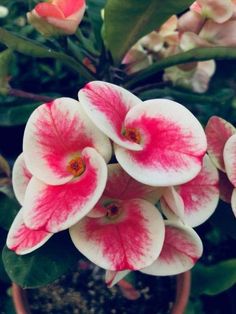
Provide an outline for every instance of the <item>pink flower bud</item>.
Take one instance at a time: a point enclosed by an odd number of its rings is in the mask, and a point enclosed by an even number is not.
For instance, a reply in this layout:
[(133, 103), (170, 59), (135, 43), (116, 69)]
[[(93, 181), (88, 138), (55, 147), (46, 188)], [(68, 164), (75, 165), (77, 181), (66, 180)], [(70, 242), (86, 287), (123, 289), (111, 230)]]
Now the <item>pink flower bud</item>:
[(43, 2), (36, 5), (32, 11), (27, 13), (27, 17), (29, 22), (41, 33), (45, 36), (51, 36), (55, 35), (64, 34), (69, 35), (75, 33), (76, 30), (83, 17), (85, 10), (86, 5), (84, 0), (52, 0), (48, 2)]

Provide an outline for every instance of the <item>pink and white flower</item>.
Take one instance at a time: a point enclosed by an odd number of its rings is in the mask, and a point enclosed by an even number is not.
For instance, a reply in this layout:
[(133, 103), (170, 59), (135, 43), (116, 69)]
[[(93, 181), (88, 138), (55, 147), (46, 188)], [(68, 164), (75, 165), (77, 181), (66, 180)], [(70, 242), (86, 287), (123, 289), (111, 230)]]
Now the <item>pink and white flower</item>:
[[(12, 226), (9, 236), (11, 240), (9, 244), (11, 248), (17, 247), (17, 241), (21, 242), (25, 233), (26, 251), (31, 249), (30, 242), (34, 248), (34, 238), (47, 238), (49, 234), (57, 232), (68, 228), (88, 213), (97, 202), (104, 190), (107, 178), (107, 166), (105, 160), (109, 161), (111, 154), (111, 143), (92, 123), (86, 116), (78, 102), (69, 98), (59, 98), (50, 103), (42, 105), (34, 111), (27, 123), (23, 141), (23, 155), (19, 156), (13, 169), (13, 180), (14, 190), (19, 201), (23, 205), (21, 213)], [(24, 246), (16, 250), (24, 252)]]
[(214, 212), (217, 206), (219, 199), (219, 177), (217, 169), (212, 163), (207, 155), (205, 155), (202, 169), (198, 175), (192, 180), (182, 185), (175, 187), (167, 187), (161, 199), (161, 203), (163, 212), (169, 219), (180, 220), (184, 223), (192, 227), (196, 227), (206, 221)]
[[(201, 256), (203, 251), (203, 248), (201, 240), (195, 231), (191, 228), (187, 226), (184, 226), (178, 223), (169, 221), (165, 221), (165, 237), (163, 246), (160, 254), (158, 258), (149, 266), (139, 270), (143, 273), (151, 275), (160, 276), (175, 275), (186, 271), (192, 268)], [(105, 280), (108, 286), (110, 287), (114, 285), (127, 275), (130, 271), (129, 270), (119, 271), (115, 271), (108, 270), (106, 273)]]
[(102, 197), (89, 215), (70, 228), (70, 234), (73, 242), (77, 249), (93, 262), (103, 268), (118, 271), (128, 269), (132, 270), (136, 269), (140, 269), (149, 265), (159, 256), (164, 240), (164, 222), (157, 208), (148, 201), (143, 199), (148, 199), (154, 202), (160, 197), (160, 190), (149, 186), (145, 186), (128, 176), (118, 164), (113, 164), (108, 166), (108, 179), (106, 188)]
[(89, 83), (79, 91), (79, 99), (84, 109), (96, 126), (114, 141), (114, 149), (117, 160), (126, 172), (131, 176), (138, 181), (148, 185), (159, 186), (166, 186), (180, 184), (189, 181), (197, 175), (201, 168), (202, 162), (207, 146), (205, 134), (200, 124), (194, 116), (183, 106), (173, 101), (165, 99), (155, 99), (142, 102), (141, 100), (125, 89), (109, 83), (95, 81)]
[(66, 35), (74, 34), (84, 15), (86, 5), (85, 0), (50, 0), (50, 1), (38, 3), (32, 11), (27, 13), (27, 17), (29, 22), (40, 32), (45, 36), (49, 36), (59, 34), (68, 34)]

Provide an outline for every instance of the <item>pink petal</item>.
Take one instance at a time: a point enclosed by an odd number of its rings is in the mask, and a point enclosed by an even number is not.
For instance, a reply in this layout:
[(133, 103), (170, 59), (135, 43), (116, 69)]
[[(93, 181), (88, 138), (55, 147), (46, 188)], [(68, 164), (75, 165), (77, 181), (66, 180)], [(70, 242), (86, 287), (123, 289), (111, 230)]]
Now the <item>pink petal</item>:
[(236, 34), (235, 36), (236, 28), (236, 21), (234, 20), (230, 20), (222, 24), (219, 24), (209, 20), (204, 25), (199, 35), (204, 40), (206, 40), (214, 45), (222, 46), (235, 47), (236, 45)]
[(210, 157), (216, 166), (216, 167), (222, 171), (225, 171), (225, 167), (223, 157), (223, 152), (226, 141), (234, 134), (235, 134), (235, 128), (228, 122), (221, 118), (216, 116), (212, 116), (209, 120), (206, 126), (205, 130), (207, 138), (208, 146), (208, 153)]
[(234, 189), (232, 194), (231, 203), (232, 209), (235, 216), (236, 218), (236, 189)]
[(162, 247), (164, 238), (164, 225), (162, 217), (156, 208), (151, 204), (143, 200), (134, 200), (115, 202), (112, 209), (116, 208), (119, 211), (114, 215), (108, 215), (99, 219), (86, 217), (77, 224), (70, 228), (70, 234), (73, 242), (79, 251), (94, 263), (103, 268), (111, 270), (126, 270), (139, 269), (149, 265), (158, 257)]
[(183, 200), (184, 204), (184, 222), (190, 226), (195, 227), (203, 223), (212, 215), (216, 208), (219, 200), (219, 177), (218, 172), (214, 165), (211, 162), (207, 154), (204, 158), (203, 166), (200, 172), (193, 180), (186, 183), (176, 188), (179, 194)]
[(232, 16), (233, 12), (233, 4), (231, 0), (197, 0), (196, 2), (200, 5), (201, 9), (201, 14), (206, 17), (213, 20), (218, 23), (222, 23), (228, 20)]
[(98, 81), (94, 81), (89, 83), (83, 88), (79, 92), (79, 99), (84, 109), (88, 115), (95, 124), (99, 128), (108, 136), (115, 142), (121, 145), (130, 149), (137, 150), (141, 149), (139, 144), (130, 142), (123, 134), (123, 125), (125, 117), (127, 113), (132, 107), (142, 103), (142, 101), (131, 93), (123, 88), (112, 84)]
[(15, 253), (20, 255), (27, 254), (35, 250), (44, 244), (53, 234), (47, 232), (43, 230), (35, 230), (29, 229), (24, 223), (23, 221), (22, 208), (18, 213), (13, 222), (9, 231), (7, 238), (6, 244), (9, 249), (15, 251)]
[(160, 197), (163, 192), (163, 188), (156, 187), (145, 185), (135, 180), (131, 177), (123, 170), (119, 164), (109, 164), (108, 167), (108, 180), (103, 195), (108, 198), (124, 200), (130, 200), (128, 199), (138, 198), (147, 200), (154, 204), (158, 201)]
[(231, 183), (236, 187), (236, 134), (234, 134), (228, 139), (224, 147), (223, 156), (225, 165), (226, 173)]
[(152, 275), (164, 276), (169, 275), (175, 275), (186, 271), (192, 268), (202, 254), (203, 249), (201, 240), (197, 234), (192, 228), (175, 223), (171, 222), (166, 222), (166, 230), (164, 243), (163, 248), (160, 255), (154, 263), (148, 267), (141, 270), (141, 272)]
[(82, 151), (82, 156), (86, 167), (84, 173), (76, 179), (64, 185), (52, 186), (45, 184), (34, 177), (31, 180), (27, 188), (24, 204), (24, 210), (23, 212), (25, 224), (32, 229), (41, 229), (50, 232), (57, 232), (68, 228), (72, 225), (76, 223), (92, 209), (100, 197), (105, 187), (107, 176), (107, 167), (102, 157), (92, 148), (87, 148)]
[(161, 205), (164, 215), (170, 219), (177, 219), (178, 221), (178, 218), (182, 220), (183, 222), (184, 218), (184, 203), (182, 198), (177, 192), (174, 187), (169, 187), (167, 188), (166, 188), (162, 196), (161, 201)]
[(194, 32), (192, 33), (198, 34), (202, 27), (205, 21), (205, 19), (198, 13), (194, 11), (189, 11), (184, 14), (178, 19), (178, 28), (180, 32)]
[(52, 17), (61, 19), (65, 18), (64, 12), (60, 10), (60, 8), (55, 5), (51, 3), (47, 3), (46, 2), (42, 3), (38, 3), (35, 7), (34, 9), (39, 16), (44, 18), (48, 17)]
[(65, 19), (61, 19), (52, 17), (48, 17), (47, 20), (48, 23), (57, 28), (62, 30), (62, 33), (69, 35), (74, 34), (83, 18), (85, 10), (86, 7), (84, 6), (81, 10), (77, 11)]
[(135, 130), (140, 137), (141, 151), (134, 151), (128, 150), (121, 146), (115, 145), (115, 154), (118, 161), (125, 171), (136, 180), (145, 184), (155, 186), (169, 186), (184, 183), (195, 177), (201, 169), (202, 159), (205, 153), (207, 145), (205, 134), (198, 120), (183, 106), (173, 101), (165, 99), (153, 99), (145, 102), (132, 108), (127, 115), (124, 124), (125, 130)]
[(228, 203), (231, 203), (232, 192), (233, 192), (234, 187), (230, 181), (229, 180), (227, 176), (224, 172), (220, 171), (219, 172), (219, 183), (220, 195), (220, 199)]
[(25, 164), (23, 153), (21, 153), (16, 160), (13, 167), (12, 174), (12, 179), (13, 189), (16, 197), (19, 203), (22, 205), (24, 201), (25, 193), (28, 184), (32, 176), (32, 175), (27, 168)]
[(26, 126), (23, 143), (23, 148), (25, 160), (27, 167), (34, 176), (46, 183), (52, 185), (63, 184), (70, 181), (74, 176), (67, 169), (68, 164), (75, 156), (80, 155), (82, 150), (86, 147), (94, 147), (108, 161), (111, 155), (111, 146), (109, 141), (91, 122), (85, 114), (77, 101), (69, 98), (59, 98), (52, 102), (41, 106), (36, 109), (31, 116)]
[(131, 272), (129, 270), (119, 271), (115, 271), (107, 270), (105, 274), (105, 281), (107, 285), (109, 288), (113, 286), (119, 282), (121, 280), (128, 274)]
[(57, 6), (63, 13), (65, 17), (66, 17), (70, 16), (76, 12), (84, 9), (85, 7), (85, 0), (53, 0), (53, 4)]

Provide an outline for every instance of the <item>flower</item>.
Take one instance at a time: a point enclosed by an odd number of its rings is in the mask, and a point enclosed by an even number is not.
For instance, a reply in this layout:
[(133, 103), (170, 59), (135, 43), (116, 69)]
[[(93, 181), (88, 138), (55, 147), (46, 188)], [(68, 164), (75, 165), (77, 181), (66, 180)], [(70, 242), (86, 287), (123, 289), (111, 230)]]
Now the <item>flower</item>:
[(79, 91), (79, 97), (81, 104), (88, 115), (98, 128), (114, 141), (114, 149), (117, 160), (124, 170), (131, 176), (138, 181), (145, 184), (155, 186), (165, 186), (181, 184), (190, 180), (196, 176), (201, 168), (202, 160), (207, 147), (206, 138), (203, 130), (200, 124), (194, 116), (183, 106), (173, 101), (166, 99), (154, 99), (142, 102), (141, 100), (125, 89), (109, 83), (95, 81), (89, 83)]
[[(91, 122), (84, 113), (78, 102), (69, 98), (59, 98), (50, 103), (41, 105), (33, 112), (26, 125), (23, 141), (23, 153), (17, 160), (13, 169), (13, 185), (16, 196), (22, 205), (21, 214), (16, 218), (9, 232), (9, 239), (15, 239), (7, 242), (12, 250), (18, 246), (16, 242), (23, 238), (25, 233), (26, 249), (22, 245), (17, 253), (24, 254), (25, 250), (34, 249), (35, 240), (30, 237), (44, 238), (49, 233), (54, 233), (68, 228), (82, 218), (94, 207), (104, 190), (107, 178), (107, 166), (104, 160), (109, 161), (111, 154), (111, 146), (109, 141)], [(40, 230), (45, 233), (38, 236)]]
[(236, 183), (235, 160), (235, 154), (236, 132), (234, 126), (225, 120), (216, 116), (212, 116), (209, 120), (206, 127), (206, 134), (208, 142), (208, 151), (209, 155), (216, 166), (220, 171), (220, 195), (221, 199), (227, 202), (231, 202), (232, 209), (236, 217)]
[(94, 263), (103, 268), (118, 271), (126, 269), (140, 269), (149, 265), (159, 256), (164, 240), (164, 222), (157, 208), (151, 202), (155, 203), (159, 199), (162, 189), (146, 186), (134, 180), (117, 164), (108, 165), (108, 178), (105, 190), (101, 198), (90, 213), (76, 224), (70, 228), (71, 239), (78, 250)]
[(174, 86), (180, 86), (198, 93), (204, 93), (208, 88), (209, 82), (211, 78), (215, 72), (216, 66), (214, 60), (205, 61), (194, 63), (188, 65), (187, 69), (182, 66), (175, 66), (165, 69), (164, 74), (164, 78), (163, 76), (164, 81), (171, 81)]
[(47, 2), (42, 2), (36, 5), (32, 11), (27, 13), (27, 17), (29, 22), (41, 33), (45, 36), (48, 36), (62, 34), (68, 34), (66, 35), (74, 34), (83, 17), (85, 10), (85, 0), (51, 0)]
[(209, 157), (205, 154), (202, 168), (199, 174), (192, 180), (184, 184), (174, 187), (167, 187), (164, 192), (161, 199), (161, 208), (164, 214), (168, 219), (179, 220), (191, 227), (195, 227), (205, 222), (214, 212), (217, 206), (219, 199), (219, 176), (216, 168), (211, 161)]
[[(201, 240), (197, 234), (192, 228), (188, 227), (176, 222), (165, 221), (165, 236), (163, 246), (160, 254), (158, 257), (151, 265), (139, 270), (143, 273), (151, 275), (160, 276), (175, 275), (186, 271), (192, 268), (201, 256), (203, 251), (203, 248)], [(108, 270), (106, 273), (105, 280), (109, 288), (118, 282), (127, 275), (131, 271), (127, 270), (119, 271), (115, 271)]]
[(218, 23), (223, 23), (230, 19), (232, 16), (234, 12), (234, 0), (196, 0), (192, 5), (190, 8), (193, 11), (199, 13), (202, 17), (210, 19)]

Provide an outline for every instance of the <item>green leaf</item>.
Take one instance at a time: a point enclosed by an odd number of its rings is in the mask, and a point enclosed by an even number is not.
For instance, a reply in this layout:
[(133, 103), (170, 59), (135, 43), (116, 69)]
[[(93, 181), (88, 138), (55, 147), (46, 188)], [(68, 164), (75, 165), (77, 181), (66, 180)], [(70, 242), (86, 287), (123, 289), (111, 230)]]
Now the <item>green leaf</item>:
[(13, 50), (28, 56), (36, 57), (41, 58), (51, 58), (59, 60), (65, 64), (69, 67), (75, 72), (80, 74), (87, 80), (93, 80), (94, 78), (86, 68), (80, 63), (73, 58), (61, 52), (58, 52), (42, 45), (41, 45), (34, 41), (20, 36), (7, 31), (0, 27), (0, 41), (4, 44), (9, 48)]
[(101, 37), (101, 30), (103, 22), (101, 14), (101, 11), (105, 6), (107, 0), (87, 0), (88, 12), (88, 15), (91, 21), (92, 27), (98, 44), (101, 45), (102, 38)]
[(40, 248), (30, 254), (24, 255), (18, 255), (16, 254), (5, 246), (2, 255), (4, 265), (7, 273), (11, 279), (11, 280), (24, 288), (34, 288), (46, 285), (56, 280), (75, 265), (79, 257), (79, 253), (75, 248), (69, 236), (68, 232), (60, 232), (52, 237), (49, 241)]
[(171, 15), (181, 13), (191, 5), (193, 1), (191, 0), (183, 0), (179, 1), (173, 0), (140, 0), (108, 0), (107, 4), (105, 8), (104, 29), (103, 35), (106, 46), (111, 52), (115, 63), (119, 63), (127, 51), (142, 37), (162, 25)]
[(10, 67), (12, 63), (14, 57), (13, 52), (11, 49), (6, 49), (6, 50), (0, 53), (0, 94), (6, 95), (8, 90), (8, 82), (10, 74)]
[(205, 266), (199, 263), (193, 268), (192, 273), (192, 295), (194, 296), (203, 294), (208, 295), (215, 295), (220, 293), (232, 287), (236, 282), (236, 259), (232, 259), (230, 260), (224, 261), (212, 266)]
[(28, 119), (31, 114), (41, 103), (35, 103), (31, 104), (28, 104), (16, 106), (10, 107), (12, 106), (6, 106), (0, 107), (0, 126), (13, 126), (22, 125), (26, 123)]
[(8, 197), (8, 196), (0, 192), (0, 227), (4, 228), (5, 230), (9, 230), (10, 227), (16, 215), (20, 208), (20, 206), (16, 200)]

